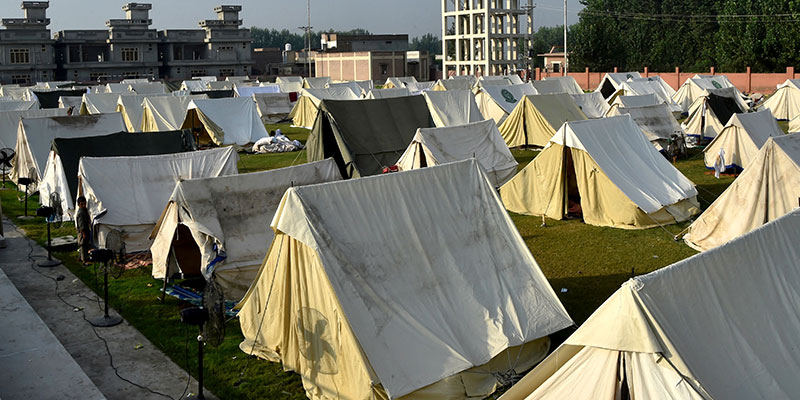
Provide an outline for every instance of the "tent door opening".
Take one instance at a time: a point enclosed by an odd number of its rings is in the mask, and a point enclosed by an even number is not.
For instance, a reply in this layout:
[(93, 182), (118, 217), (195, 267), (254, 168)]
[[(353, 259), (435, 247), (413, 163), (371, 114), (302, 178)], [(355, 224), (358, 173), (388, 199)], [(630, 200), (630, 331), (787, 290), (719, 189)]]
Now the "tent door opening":
[(193, 237), (189, 228), (182, 224), (178, 224), (172, 243), (173, 254), (179, 269), (185, 277), (190, 276), (197, 276), (201, 274), (201, 255), (200, 250)]
[(564, 176), (565, 178), (565, 195), (564, 216), (568, 219), (582, 219), (581, 197), (578, 186), (572, 154), (572, 150), (567, 147), (564, 148), (565, 166)]
[(600, 90), (601, 93), (605, 99), (609, 98), (610, 96), (614, 94), (617, 90), (614, 86), (610, 81), (611, 80), (605, 80)]

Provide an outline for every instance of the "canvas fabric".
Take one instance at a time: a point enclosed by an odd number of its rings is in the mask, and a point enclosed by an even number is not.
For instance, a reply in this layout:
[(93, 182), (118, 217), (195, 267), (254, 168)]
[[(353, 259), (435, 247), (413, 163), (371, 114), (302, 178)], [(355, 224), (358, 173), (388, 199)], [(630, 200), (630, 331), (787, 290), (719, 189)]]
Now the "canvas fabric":
[(200, 130), (200, 141), (208, 140), (219, 146), (232, 144), (243, 145), (255, 142), (269, 135), (258, 114), (255, 102), (250, 98), (226, 98), (224, 99), (195, 99), (189, 104), (186, 117), (180, 129), (187, 129)]
[(141, 132), (156, 132), (178, 130), (180, 129), (185, 119), (189, 105), (194, 99), (207, 99), (207, 95), (188, 95), (184, 96), (167, 96), (149, 97), (143, 100), (143, 104)]
[(290, 113), (289, 117), (293, 119), (293, 125), (310, 129), (314, 126), (319, 106), (322, 100), (357, 100), (361, 98), (348, 87), (337, 87), (339, 88), (317, 89), (303, 89), (298, 100)]
[(571, 95), (572, 98), (578, 106), (581, 111), (589, 118), (595, 119), (604, 117), (608, 111), (610, 106), (605, 100), (599, 92), (590, 92), (592, 93), (587, 93)]
[(410, 170), (474, 158), (478, 161), (494, 187), (500, 187), (516, 173), (518, 164), (506, 145), (493, 121), (487, 120), (469, 124), (440, 128), (419, 129), (411, 143), (397, 163), (400, 170)]
[(747, 166), (770, 137), (783, 136), (784, 133), (769, 110), (763, 110), (753, 113), (735, 113), (724, 129), (704, 149), (704, 161), (707, 168), (713, 168), (722, 160), (726, 169), (731, 169), (735, 172), (740, 171)]
[(525, 96), (505, 121), (498, 127), (508, 147), (531, 146), (545, 146), (564, 122), (582, 120), (587, 119), (569, 94), (562, 93), (558, 94)]
[(33, 118), (59, 116), (67, 116), (67, 110), (62, 108), (57, 109), (32, 110), (18, 111), (6, 111), (0, 112), (0, 148), (8, 148), (15, 149), (17, 141), (17, 133), (19, 126), (20, 118)]
[(293, 105), (290, 99), (290, 95), (286, 93), (256, 93), (252, 97), (256, 104), (259, 115), (263, 123), (268, 124), (273, 124), (285, 120), (291, 112)]
[[(371, 399), (377, 382), (389, 398), (401, 398), (442, 380), (488, 362), (509, 348), (532, 342), (572, 324), (476, 161), (470, 160), (401, 173), (288, 189), (271, 224), (277, 234), (255, 284), (242, 301), (240, 319), (245, 341), (240, 348), (247, 352), (255, 342), (303, 377), (310, 398), (344, 397), (358, 399)], [(276, 323), (262, 326), (262, 334), (256, 337), (264, 309)], [(463, 383), (460, 393), (450, 398), (466, 399)], [(367, 221), (379, 217), (381, 224)]]
[(531, 81), (531, 83), (537, 91), (538, 94), (555, 94), (559, 93), (576, 94), (582, 94), (584, 93), (573, 77), (569, 76), (564, 77), (547, 77), (542, 80), (537, 80)]
[[(148, 237), (168, 201), (176, 183), (183, 179), (187, 179), (238, 174), (237, 166), (238, 156), (232, 147), (215, 149), (162, 155), (123, 157), (84, 157), (80, 160), (78, 176), (80, 185), (79, 194), (85, 196), (90, 214), (101, 231), (107, 232), (113, 229), (121, 230), (127, 252), (148, 251), (150, 244)], [(101, 233), (99, 242), (103, 244), (103, 237)]]
[(434, 123), (437, 127), (443, 127), (467, 124), (484, 120), (483, 116), (478, 108), (474, 94), (469, 90), (463, 90), (453, 89), (446, 91), (428, 91), (423, 94), (428, 105), (428, 107)]
[(702, 251), (721, 245), (762, 225), (783, 216), (797, 206), (800, 195), (800, 135), (792, 134), (770, 138), (739, 176), (690, 226), (684, 240), (689, 246)]
[(485, 119), (493, 119), (500, 126), (525, 96), (536, 94), (535, 89), (529, 84), (523, 84), (521, 85), (486, 86), (479, 89), (476, 93), (476, 102), (478, 107)]

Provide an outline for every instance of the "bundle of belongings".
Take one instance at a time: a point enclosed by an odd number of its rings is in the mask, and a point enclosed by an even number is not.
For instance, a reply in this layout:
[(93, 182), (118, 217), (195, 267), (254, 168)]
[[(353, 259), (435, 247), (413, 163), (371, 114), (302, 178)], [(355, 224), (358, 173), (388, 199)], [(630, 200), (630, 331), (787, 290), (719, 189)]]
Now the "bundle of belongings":
[(298, 151), (303, 149), (304, 145), (298, 140), (290, 140), (287, 136), (283, 135), (280, 129), (277, 129), (274, 135), (262, 138), (255, 142), (253, 146), (252, 151), (256, 153), (277, 153)]

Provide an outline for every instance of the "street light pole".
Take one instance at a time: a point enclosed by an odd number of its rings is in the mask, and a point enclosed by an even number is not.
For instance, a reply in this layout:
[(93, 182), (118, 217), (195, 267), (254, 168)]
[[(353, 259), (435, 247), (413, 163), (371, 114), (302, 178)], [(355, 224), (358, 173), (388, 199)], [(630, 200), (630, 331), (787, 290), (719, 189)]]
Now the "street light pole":
[(563, 76), (568, 76), (568, 63), (567, 40), (567, 0), (564, 0), (563, 5), (564, 29), (564, 61)]

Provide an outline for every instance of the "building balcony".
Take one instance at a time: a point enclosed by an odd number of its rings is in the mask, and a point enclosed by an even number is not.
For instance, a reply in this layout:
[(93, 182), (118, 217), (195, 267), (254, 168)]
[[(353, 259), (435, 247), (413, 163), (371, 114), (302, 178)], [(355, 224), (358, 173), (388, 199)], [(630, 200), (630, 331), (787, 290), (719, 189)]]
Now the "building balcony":
[(29, 27), (34, 28), (45, 27), (50, 24), (50, 18), (40, 19), (12, 18), (3, 18), (2, 21), (2, 25), (10, 28), (14, 28)]
[(94, 68), (98, 69), (109, 68), (156, 68), (162, 66), (162, 62), (158, 61), (142, 62), (115, 62), (106, 61), (102, 62), (66, 62), (61, 65), (65, 69), (81, 69)]

